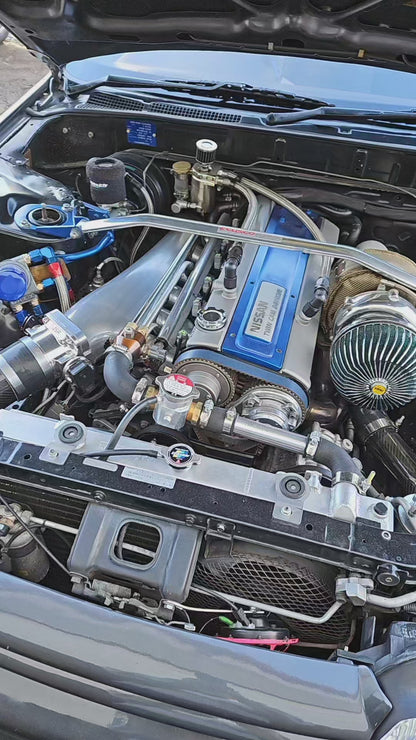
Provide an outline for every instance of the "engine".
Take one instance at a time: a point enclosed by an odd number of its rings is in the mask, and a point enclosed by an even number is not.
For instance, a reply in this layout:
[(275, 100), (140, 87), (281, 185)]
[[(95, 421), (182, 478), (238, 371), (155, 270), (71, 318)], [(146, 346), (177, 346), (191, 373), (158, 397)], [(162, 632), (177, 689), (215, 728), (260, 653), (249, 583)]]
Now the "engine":
[[(185, 350), (177, 358), (175, 369), (193, 379), (203, 396), (209, 396), (215, 404), (226, 405), (235, 397), (236, 387), (246, 390), (237, 405), (252, 418), (292, 430), (298, 427), (305, 418), (311, 381), (311, 370), (319, 324), (319, 316), (307, 317), (301, 312), (313, 292), (320, 273), (322, 258), (308, 256), (297, 252), (263, 247), (244, 250), (233, 247), (235, 256), (228, 259), (218, 279), (213, 281), (206, 305), (198, 310)], [(288, 211), (276, 207), (265, 222), (257, 226), (272, 234), (292, 235), (307, 239), (309, 233), (307, 227), (301, 223)], [(218, 369), (220, 365), (223, 381), (219, 383)], [(235, 264), (235, 275), (230, 268)]]
[[(11, 183), (2, 231), (10, 252), (0, 264), (0, 422), (2, 434), (0, 461), (20, 486), (0, 489), (5, 569), (48, 584), (48, 553), (61, 558), (62, 542), (56, 544), (55, 532), (70, 536), (63, 590), (136, 615), (203, 631), (209, 618), (213, 634), (264, 645), (335, 647), (350, 644), (373, 612), (415, 608), (409, 588), (416, 571), (409, 542), (415, 537), (416, 464), (412, 447), (413, 404), (416, 398), (416, 263), (374, 239), (345, 245), (345, 214), (313, 203), (302, 208), (264, 177), (248, 177), (221, 164), (215, 141), (200, 139), (193, 162), (174, 158), (157, 161), (134, 149), (89, 160), (71, 187), (31, 172), (26, 190)], [(30, 530), (39, 533), (30, 550)], [(46, 492), (38, 496), (39, 475)]]

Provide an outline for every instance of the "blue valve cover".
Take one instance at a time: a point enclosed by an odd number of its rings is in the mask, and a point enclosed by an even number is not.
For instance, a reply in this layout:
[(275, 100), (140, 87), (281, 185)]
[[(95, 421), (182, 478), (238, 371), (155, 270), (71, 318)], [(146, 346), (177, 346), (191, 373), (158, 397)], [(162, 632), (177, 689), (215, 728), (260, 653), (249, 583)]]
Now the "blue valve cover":
[(13, 302), (21, 300), (27, 292), (29, 285), (29, 278), (23, 266), (7, 263), (3, 265), (0, 264), (0, 299), (9, 302)]
[[(222, 348), (225, 353), (277, 371), (282, 369), (308, 259), (308, 255), (294, 251), (263, 246), (259, 248), (239, 301)], [(268, 225), (267, 232), (304, 238), (311, 238), (310, 231), (285, 209), (275, 208)]]

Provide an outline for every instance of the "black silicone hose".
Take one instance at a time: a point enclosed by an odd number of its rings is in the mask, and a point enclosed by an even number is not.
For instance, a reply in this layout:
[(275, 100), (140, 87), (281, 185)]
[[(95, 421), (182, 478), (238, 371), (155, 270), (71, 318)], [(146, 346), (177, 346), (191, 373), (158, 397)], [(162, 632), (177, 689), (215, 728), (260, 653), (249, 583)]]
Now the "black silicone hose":
[(382, 412), (378, 411), (353, 407), (350, 411), (359, 440), (367, 449), (389, 472), (397, 481), (397, 489), (390, 492), (392, 496), (403, 496), (416, 493), (416, 457), (414, 452), (401, 436), (391, 419)]
[(2, 351), (0, 366), (0, 408), (3, 408), (17, 400), (21, 400), (34, 393), (43, 390), (54, 381), (54, 373), (52, 365), (48, 363), (43, 366), (39, 364), (37, 356), (30, 351), (29, 346), (33, 346), (28, 337), (17, 341)]
[(107, 354), (105, 359), (103, 372), (105, 384), (114, 395), (121, 400), (127, 402), (131, 402), (133, 393), (137, 384), (137, 380), (130, 374), (132, 364), (128, 356), (120, 351), (112, 351)]
[(322, 437), (319, 442), (314, 458), (315, 461), (329, 468), (334, 477), (336, 473), (354, 473), (362, 476), (361, 472), (357, 467), (355, 463), (346, 450), (329, 440)]

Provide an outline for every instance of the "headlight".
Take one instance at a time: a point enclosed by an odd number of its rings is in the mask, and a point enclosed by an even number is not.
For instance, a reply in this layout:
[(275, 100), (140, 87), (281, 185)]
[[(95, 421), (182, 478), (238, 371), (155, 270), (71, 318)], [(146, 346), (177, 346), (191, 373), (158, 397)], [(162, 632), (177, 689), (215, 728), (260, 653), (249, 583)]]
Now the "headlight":
[(415, 740), (416, 736), (416, 718), (410, 718), (401, 721), (397, 724), (380, 739), (382, 740)]

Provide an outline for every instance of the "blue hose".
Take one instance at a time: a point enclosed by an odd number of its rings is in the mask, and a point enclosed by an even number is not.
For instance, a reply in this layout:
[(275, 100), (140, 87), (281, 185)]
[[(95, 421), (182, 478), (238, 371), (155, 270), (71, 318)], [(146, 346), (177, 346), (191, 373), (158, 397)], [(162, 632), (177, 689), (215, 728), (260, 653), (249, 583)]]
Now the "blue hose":
[(98, 244), (91, 248), (87, 250), (82, 251), (71, 254), (59, 255), (64, 259), (65, 263), (70, 263), (92, 256), (97, 254), (106, 248), (110, 247), (114, 242), (115, 240), (113, 232), (109, 231), (101, 240)]

